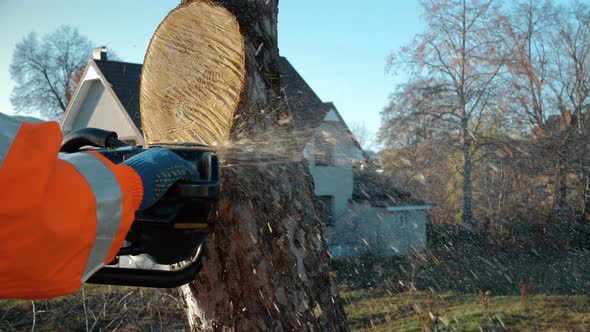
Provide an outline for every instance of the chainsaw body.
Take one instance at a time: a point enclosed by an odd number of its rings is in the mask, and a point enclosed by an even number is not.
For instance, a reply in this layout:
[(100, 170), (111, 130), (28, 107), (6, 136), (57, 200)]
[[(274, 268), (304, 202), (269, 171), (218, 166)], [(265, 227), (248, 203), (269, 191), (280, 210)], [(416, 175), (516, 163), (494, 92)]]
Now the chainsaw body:
[[(121, 163), (129, 158), (150, 148), (157, 147), (169, 149), (193, 165), (198, 171), (200, 177), (186, 181), (181, 181), (172, 186), (162, 199), (148, 209), (137, 213), (130, 230), (126, 236), (125, 243), (119, 251), (115, 260), (98, 271), (86, 281), (89, 283), (164, 288), (177, 287), (192, 281), (201, 268), (202, 248), (204, 242), (213, 229), (220, 184), (220, 166), (218, 157), (212, 149), (198, 144), (164, 144), (147, 147), (121, 147), (124, 143), (117, 140), (115, 133), (91, 129), (84, 129), (73, 134), (80, 143), (73, 144), (74, 139), (66, 136), (61, 152), (83, 151), (82, 144), (100, 147), (97, 151), (115, 164)], [(171, 270), (161, 270), (119, 267), (119, 259), (124, 256), (135, 256), (143, 254), (155, 263), (163, 265), (171, 265)], [(98, 140), (79, 139), (80, 136), (90, 136), (89, 132), (102, 137)], [(114, 136), (107, 138), (109, 134)]]

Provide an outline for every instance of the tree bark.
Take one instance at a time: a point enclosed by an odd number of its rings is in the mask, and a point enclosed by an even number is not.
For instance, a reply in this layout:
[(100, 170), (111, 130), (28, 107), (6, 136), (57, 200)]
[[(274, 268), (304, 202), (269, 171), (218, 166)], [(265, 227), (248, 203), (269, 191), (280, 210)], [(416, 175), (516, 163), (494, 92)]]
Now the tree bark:
[(473, 226), (473, 204), (472, 181), (472, 157), (470, 149), (470, 145), (471, 144), (467, 143), (462, 150), (464, 160), (463, 169), (463, 219), (464, 225), (469, 227)]
[[(583, 174), (582, 178), (584, 203), (583, 208), (583, 216), (585, 220), (590, 221), (590, 166), (590, 162), (588, 161), (590, 153), (586, 151), (586, 157), (585, 155), (584, 161)], [(583, 147), (588, 150), (590, 147)]]
[[(556, 146), (557, 160), (555, 187), (554, 214), (554, 218), (564, 221), (568, 219), (570, 212), (574, 209), (573, 204), (569, 203), (567, 198), (568, 188), (568, 175), (574, 163), (572, 156), (572, 146), (575, 144), (577, 132), (577, 115), (565, 117), (562, 115), (564, 118), (563, 122), (565, 127), (562, 133), (557, 133), (558, 137)], [(563, 112), (564, 115), (569, 113), (567, 112)]]
[[(218, 152), (222, 161), (222, 186), (215, 230), (207, 244), (203, 269), (192, 283), (181, 288), (191, 328), (196, 331), (289, 331), (348, 330), (345, 315), (329, 273), (331, 268), (329, 256), (323, 238), (318, 206), (314, 193), (313, 181), (301, 150), (293, 136), (288, 112), (280, 93), (281, 84), (278, 69), (277, 22), (278, 0), (189, 0), (182, 1), (180, 10), (192, 6), (226, 8), (229, 20), (236, 20), (244, 45), (244, 82), (231, 123), (226, 132), (221, 128), (206, 138), (209, 144), (219, 144)], [(199, 19), (188, 17), (181, 21), (172, 22), (176, 29), (192, 32)], [(209, 36), (207, 28), (194, 33), (207, 39), (211, 50), (217, 49), (217, 43), (227, 35)], [(200, 87), (196, 86), (183, 90), (183, 95), (201, 96), (201, 91), (193, 92)], [(225, 79), (223, 75), (211, 74), (206, 77), (193, 73), (200, 80)], [(170, 47), (187, 47), (172, 38)], [(240, 69), (239, 60), (230, 60), (227, 64)], [(148, 51), (159, 41), (157, 31)], [(229, 98), (222, 108), (227, 110), (232, 108)], [(158, 71), (153, 71), (149, 81), (155, 81)], [(166, 94), (173, 95), (175, 87), (170, 87)], [(191, 53), (204, 51), (200, 49), (183, 52)]]

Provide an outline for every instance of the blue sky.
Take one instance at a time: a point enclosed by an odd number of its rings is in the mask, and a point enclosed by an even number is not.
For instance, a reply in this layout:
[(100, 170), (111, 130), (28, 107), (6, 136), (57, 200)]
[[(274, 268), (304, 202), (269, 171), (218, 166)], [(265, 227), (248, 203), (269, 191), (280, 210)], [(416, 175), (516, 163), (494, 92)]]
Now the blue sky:
[[(394, 90), (397, 78), (385, 73), (385, 58), (391, 53), (410, 41), (424, 27), (420, 21), (421, 10), (417, 0), (281, 0), (279, 6), (279, 45), (281, 54), (287, 57), (317, 94), (325, 101), (333, 101), (347, 123), (364, 123), (370, 131), (377, 132), (380, 122), (380, 112), (387, 103), (389, 94)], [(97, 1), (63, 0), (0, 0), (0, 96), (0, 112), (13, 113), (9, 98), (13, 85), (10, 79), (9, 66), (15, 44), (33, 30), (41, 34), (51, 32), (63, 24), (73, 26), (97, 45), (108, 45), (122, 61), (141, 63), (150, 38), (157, 26), (170, 10), (178, 4), (179, 0), (105, 0)]]

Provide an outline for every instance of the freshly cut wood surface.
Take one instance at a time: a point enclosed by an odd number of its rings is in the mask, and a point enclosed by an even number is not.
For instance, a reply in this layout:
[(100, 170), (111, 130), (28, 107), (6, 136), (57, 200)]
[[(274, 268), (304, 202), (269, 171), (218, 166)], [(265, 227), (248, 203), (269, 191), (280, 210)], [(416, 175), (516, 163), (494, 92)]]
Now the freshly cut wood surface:
[(225, 8), (206, 1), (197, 1), (177, 8), (168, 15), (156, 30), (146, 53), (141, 79), (140, 102), (143, 131), (147, 144), (170, 142), (179, 142), (200, 143), (210, 145), (221, 145), (228, 142), (234, 115), (237, 109), (245, 78), (245, 61), (244, 40), (235, 16)]

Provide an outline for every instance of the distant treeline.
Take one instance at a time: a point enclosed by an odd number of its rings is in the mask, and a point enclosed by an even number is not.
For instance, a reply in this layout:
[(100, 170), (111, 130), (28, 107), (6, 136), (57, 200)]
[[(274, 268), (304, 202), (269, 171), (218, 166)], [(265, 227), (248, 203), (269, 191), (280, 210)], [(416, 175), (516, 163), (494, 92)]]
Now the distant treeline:
[(406, 73), (409, 79), (397, 87), (382, 115), (380, 138), (385, 147), (382, 155), (387, 173), (393, 174), (398, 187), (434, 204), (430, 219), (433, 224), (464, 224), (499, 238), (515, 232), (513, 225), (535, 224), (533, 233), (557, 232), (544, 239), (563, 237), (559, 242), (566, 247), (570, 233), (563, 230), (575, 229), (577, 224), (590, 223), (590, 114), (590, 4), (577, 1), (564, 4), (526, 0), (517, 3), (489, 0), (432, 0), (423, 2), (426, 29), (409, 44), (391, 56), (388, 63), (393, 71)]

